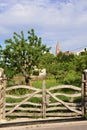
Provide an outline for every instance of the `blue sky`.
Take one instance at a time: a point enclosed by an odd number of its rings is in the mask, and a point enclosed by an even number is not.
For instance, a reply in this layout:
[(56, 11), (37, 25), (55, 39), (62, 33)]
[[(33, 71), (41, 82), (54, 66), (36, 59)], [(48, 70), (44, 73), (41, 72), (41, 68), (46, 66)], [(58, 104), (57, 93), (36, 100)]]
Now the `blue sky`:
[(87, 0), (8, 0), (0, 0), (0, 42), (4, 47), (4, 40), (10, 38), (12, 38), (13, 34), (13, 32), (17, 32), (20, 33), (22, 29), (23, 30), (26, 36), (27, 31), (31, 29), (32, 28), (34, 28), (36, 34), (40, 37), (42, 37), (42, 42), (48, 46), (48, 47), (51, 46), (52, 48), (51, 52), (55, 53), (55, 48), (57, 43), (59, 43), (62, 51), (74, 50), (72, 51), (79, 51), (74, 49), (81, 48), (87, 46)]

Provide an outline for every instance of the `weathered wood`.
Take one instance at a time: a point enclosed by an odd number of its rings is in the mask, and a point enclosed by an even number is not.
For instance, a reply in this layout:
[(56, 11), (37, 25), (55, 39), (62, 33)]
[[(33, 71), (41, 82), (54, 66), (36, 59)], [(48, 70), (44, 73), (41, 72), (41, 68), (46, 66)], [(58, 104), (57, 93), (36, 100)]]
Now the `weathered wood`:
[(4, 89), (3, 88), (3, 85), (0, 81), (0, 90)]
[[(66, 102), (67, 105), (74, 107), (81, 107), (81, 103), (72, 103)], [(49, 103), (48, 107), (49, 106), (60, 106), (62, 104), (58, 102), (54, 102), (56, 103)]]
[(1, 97), (0, 102), (1, 105), (3, 102), (3, 97)]
[[(19, 96), (7, 94), (6, 97), (7, 98), (12, 98), (17, 99), (26, 98), (30, 95), (33, 93), (31, 93), (29, 94), (21, 95)], [(41, 99), (42, 95), (43, 94), (37, 94), (32, 97), (36, 97), (39, 98), (40, 97)]]
[(86, 108), (87, 106), (87, 101), (85, 104)]
[[(37, 111), (41, 112), (41, 108), (34, 108), (36, 107), (32, 108), (30, 107), (26, 108), (22, 107), (18, 107), (17, 109), (16, 107), (16, 110), (29, 111)], [(67, 108), (62, 106), (57, 106), (59, 107), (55, 106), (57, 107), (51, 107), (46, 109), (46, 112), (51, 111), (58, 110), (62, 111), (63, 110), (69, 110)], [(5, 111), (9, 111), (13, 108), (10, 107), (5, 109), (7, 110)], [(80, 109), (81, 111), (81, 108), (77, 107), (71, 107), (74, 109)]]
[(0, 113), (0, 120), (4, 118), (1, 117), (3, 117), (3, 113)]
[[(22, 104), (27, 105), (29, 105), (41, 107), (42, 106), (41, 103), (34, 103), (30, 102), (26, 102)], [(14, 106), (18, 104), (19, 103), (6, 103), (6, 106)]]
[(50, 107), (46, 109), (46, 112), (51, 111), (55, 111), (60, 110), (60, 111), (64, 110), (68, 110), (66, 109), (68, 108), (61, 106), (56, 107), (58, 106), (54, 107)]
[(46, 85), (45, 80), (43, 80), (43, 84), (42, 93), (42, 117), (45, 118), (46, 118)]
[[(57, 107), (51, 107), (46, 109), (46, 111), (55, 111), (59, 110), (63, 112), (63, 110), (69, 110), (67, 108), (62, 106), (57, 106), (59, 107), (55, 106)], [(81, 111), (81, 108), (77, 107), (70, 107), (73, 109), (78, 109), (76, 110), (80, 109)]]
[(5, 89), (6, 83), (4, 73), (4, 71), (1, 67), (0, 69), (0, 120), (5, 118)]
[[(50, 111), (55, 111), (56, 110), (57, 111), (57, 110), (63, 111), (63, 110), (68, 110), (68, 109), (73, 111), (73, 110), (76, 110), (75, 112), (77, 111), (77, 114), (79, 112), (80, 115), (81, 115), (81, 111), (78, 111), (77, 109), (79, 109), (80, 110), (80, 108), (79, 108), (82, 105), (78, 103), (76, 104), (76, 103), (69, 103), (67, 102), (65, 103), (65, 102), (63, 102), (64, 104), (62, 104), (62, 105), (65, 105), (65, 106), (61, 106), (61, 102), (58, 102), (58, 99), (56, 103), (51, 103), (49, 102), (48, 106), (53, 106), (48, 108), (46, 108), (46, 105), (47, 105), (47, 96), (51, 97), (52, 98), (52, 96), (48, 93), (46, 97), (46, 85), (45, 85), (45, 82), (43, 82), (43, 90), (42, 91), (44, 92), (42, 93), (42, 102), (43, 104), (42, 104), (42, 110), (40, 108), (35, 108), (35, 105), (37, 105), (37, 106), (41, 106), (41, 104), (38, 104), (38, 103), (31, 103), (31, 102), (28, 102), (28, 101), (24, 102), (23, 104), (26, 104), (27, 105), (27, 104), (30, 104), (34, 106), (34, 108), (31, 108), (29, 107), (29, 108), (23, 108), (23, 107), (21, 107), (22, 104), (18, 106), (18, 103), (6, 103), (7, 106), (13, 106), (13, 107), (16, 107), (15, 109), (14, 108), (9, 108), (7, 107), (6, 111), (7, 111), (7, 116), (9, 116), (10, 114), (15, 112), (15, 110), (21, 110), (21, 111), (25, 111), (26, 113), (27, 111), (34, 111), (35, 110), (35, 111), (41, 112), (42, 111), (43, 117), (46, 117), (46, 113)], [(53, 94), (53, 97), (55, 99), (55, 97), (59, 95), (67, 96), (67, 97), (77, 97), (78, 96), (79, 97), (80, 96), (80, 93), (78, 94), (76, 93), (76, 94), (68, 95), (68, 94), (65, 94), (63, 93), (63, 94), (62, 93), (59, 93), (57, 94), (57, 93), (55, 93)], [(9, 96), (8, 94), (7, 97), (10, 97), (10, 98), (13, 97), (13, 98), (16, 97), (16, 98), (21, 98), (21, 97), (27, 98), (27, 96), (33, 95), (31, 94), (22, 95), (22, 96), (13, 96), (11, 95)], [(41, 93), (39, 94), (38, 93), (32, 96), (32, 97), (35, 97), (36, 96), (37, 97), (37, 95), (39, 95), (38, 97), (40, 98), (41, 97)], [(66, 105), (69, 107), (67, 108)], [(56, 107), (55, 105), (57, 105)], [(18, 106), (17, 108), (16, 106)], [(12, 110), (13, 109), (13, 111)], [(55, 107), (54, 107), (55, 106)], [(79, 106), (79, 107), (78, 106)], [(51, 112), (52, 113), (52, 112)], [(56, 114), (57, 114), (57, 113)]]
[[(63, 85), (52, 87), (48, 89), (46, 89), (45, 78), (44, 76), (44, 81), (42, 76), (43, 83), (43, 87), (44, 88), (40, 89), (33, 87), (24, 85), (20, 85), (6, 88), (6, 98), (5, 95), (5, 90), (6, 82), (4, 82), (6, 78), (3, 75), (3, 73), (2, 74), (2, 76), (0, 72), (0, 119), (3, 119), (5, 116), (5, 112), (6, 112), (6, 116), (12, 116), (27, 117), (34, 117), (32, 118), (37, 117), (35, 118), (40, 117), (40, 118), (43, 117), (43, 118), (50, 117), (55, 117), (62, 118), (66, 117), (68, 118), (73, 116), (74, 117), (81, 116), (83, 111), (83, 116), (87, 110), (87, 100), (86, 102), (87, 94), (87, 72), (86, 70), (86, 74), (84, 70), (84, 72), (82, 80), (82, 88), (71, 85)], [(58, 97), (63, 96), (71, 98), (76, 98), (81, 96), (81, 90), (82, 92), (82, 103), (77, 103), (65, 102)], [(20, 95), (14, 95), (14, 90), (18, 90), (19, 89), (25, 89), (29, 91), (29, 93), (28, 94)], [(69, 94), (60, 92), (60, 91), (58, 92), (59, 89), (67, 89), (68, 92), (68, 89), (75, 90), (72, 92), (74, 92), (73, 94)], [(5, 104), (5, 98), (9, 99), (10, 97), (11, 101), (13, 99), (20, 99), (23, 101), (13, 102), (9, 102)], [(30, 101), (31, 98), (36, 98), (40, 99), (38, 101), (40, 102), (36, 103)], [(81, 110), (81, 104), (82, 105), (82, 112)], [(56, 91), (55, 93), (53, 92)], [(53, 98), (52, 100), (50, 99)], [(55, 103), (54, 101), (55, 99)], [(6, 106), (6, 110), (5, 109)], [(3, 69), (2, 71), (3, 72)], [(27, 107), (24, 107), (25, 106)]]
[(65, 113), (59, 112), (61, 113), (46, 113), (46, 116), (57, 117), (57, 116), (60, 117), (58, 116), (63, 117), (69, 117), (70, 116), (71, 117), (79, 115), (80, 114), (75, 113), (71, 113), (69, 112)]
[[(86, 101), (86, 96), (87, 92), (86, 94), (87, 82), (87, 70), (84, 70), (82, 76), (82, 94), (81, 92), (82, 98), (82, 115), (85, 116), (86, 112), (86, 105), (87, 99)], [(84, 82), (83, 83), (83, 81), (84, 81)]]
[(5, 100), (6, 97), (5, 92), (6, 88), (5, 90), (6, 84), (4, 80), (3, 87), (3, 119), (5, 119), (5, 108), (6, 98)]
[[(37, 89), (33, 87), (30, 86), (20, 85), (7, 88), (6, 91), (8, 94), (7, 93), (6, 98), (21, 99), (23, 100), (20, 102), (6, 103), (6, 116), (10, 116), (29, 117), (42, 117), (44, 118), (53, 116), (54, 117), (58, 117), (58, 118), (62, 116), (67, 117), (73, 116), (73, 117), (78, 115), (78, 116), (82, 115), (81, 108), (81, 103), (77, 103), (65, 102), (57, 97), (59, 96), (63, 96), (72, 98), (81, 97), (81, 89), (80, 87), (76, 87), (71, 85), (66, 85), (58, 86), (47, 89), (46, 90), (45, 78), (43, 81), (43, 87), (41, 91), (41, 89)], [(28, 94), (17, 96), (19, 95), (14, 95), (10, 94), (10, 91), (15, 92), (12, 90), (16, 90), (20, 88), (27, 89), (30, 91), (31, 90), (34, 92)], [(63, 89), (71, 89), (75, 91), (73, 94), (68, 94), (64, 93), (60, 92), (62, 93), (56, 91), (56, 93), (54, 93), (54, 90)], [(41, 101), (38, 103), (30, 102), (29, 99), (34, 98), (36, 97)], [(55, 99), (55, 102), (54, 103), (51, 99), (52, 97), (54, 101)], [(26, 107), (23, 107), (23, 105), (26, 105)], [(66, 112), (66, 113), (63, 112), (67, 111)], [(42, 102), (41, 100), (42, 99)], [(68, 113), (70, 114), (67, 114)]]
[(9, 115), (6, 113), (6, 116), (12, 116), (15, 117), (13, 116), (24, 117), (37, 117), (35, 118), (40, 117), (42, 116), (42, 113), (38, 113), (32, 112), (34, 113), (21, 112), (12, 112), (14, 113), (10, 113)]
[(11, 95), (6, 95), (6, 98), (12, 98), (17, 99), (26, 98), (30, 96), (32, 94), (28, 94), (24, 95), (17, 96)]
[(37, 91), (30, 95), (25, 99), (19, 103), (13, 108), (12, 107), (11, 111), (7, 112), (7, 116), (8, 115), (11, 113), (17, 109), (15, 108), (17, 108), (28, 100), (36, 94), (40, 92), (40, 91), (41, 90)]
[(3, 112), (3, 109), (0, 109), (0, 114), (4, 113)]
[[(38, 111), (36, 112), (41, 112), (41, 109), (39, 108), (35, 108), (27, 107), (29, 108), (23, 107), (19, 107), (15, 109), (17, 110), (26, 111), (30, 112), (28, 111), (36, 111), (34, 112)], [(9, 111), (13, 108), (6, 108), (6, 111)]]
[[(26, 98), (29, 94), (19, 96), (9, 95), (7, 93), (6, 97), (17, 98)], [(42, 96), (42, 94), (37, 94), (32, 97), (36, 98), (41, 98)], [(30, 95), (32, 94), (31, 92)], [(42, 92), (42, 91), (41, 90), (41, 92)]]
[(6, 87), (6, 91), (11, 91), (12, 90), (21, 88), (31, 90), (37, 91), (41, 90), (34, 87), (23, 85), (16, 85), (18, 86), (14, 86), (7, 88)]
[(55, 96), (49, 91), (47, 89), (47, 93), (57, 101), (61, 103), (63, 105), (70, 110), (79, 114), (81, 114), (81, 111), (76, 110), (67, 105), (66, 103)]
[[(86, 83), (87, 81), (87, 80), (83, 79), (82, 78), (82, 83)], [(83, 73), (83, 75), (84, 75), (84, 74)]]
[(60, 96), (58, 95), (69, 97), (81, 97), (81, 93), (71, 94), (59, 93), (54, 93), (55, 96)]
[(52, 87), (47, 90), (51, 91), (54, 90), (58, 89), (56, 90), (65, 88), (68, 89), (66, 88), (71, 89), (81, 91), (81, 88), (79, 87), (74, 86), (70, 85), (62, 85), (58, 86)]
[[(15, 112), (14, 113), (10, 113), (9, 116), (13, 116), (24, 117), (41, 117), (41, 113), (30, 113), (18, 112), (20, 113)], [(78, 114), (76, 113), (71, 113), (67, 112), (69, 113), (46, 113), (46, 116), (49, 117), (71, 117), (78, 116)]]

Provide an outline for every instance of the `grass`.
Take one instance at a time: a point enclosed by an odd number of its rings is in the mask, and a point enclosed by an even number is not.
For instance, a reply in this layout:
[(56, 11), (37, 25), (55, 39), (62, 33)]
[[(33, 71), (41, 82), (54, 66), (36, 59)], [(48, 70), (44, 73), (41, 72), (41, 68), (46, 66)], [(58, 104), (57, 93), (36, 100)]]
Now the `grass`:
[(18, 99), (10, 98), (6, 98), (6, 103), (16, 103), (17, 101), (17, 103), (22, 101), (24, 99)]
[[(55, 79), (46, 79), (46, 88), (50, 88), (51, 87), (59, 85), (58, 84)], [(37, 88), (40, 88), (41, 89), (43, 85), (43, 80), (36, 80), (38, 81), (33, 81), (32, 83), (32, 87), (33, 86)]]

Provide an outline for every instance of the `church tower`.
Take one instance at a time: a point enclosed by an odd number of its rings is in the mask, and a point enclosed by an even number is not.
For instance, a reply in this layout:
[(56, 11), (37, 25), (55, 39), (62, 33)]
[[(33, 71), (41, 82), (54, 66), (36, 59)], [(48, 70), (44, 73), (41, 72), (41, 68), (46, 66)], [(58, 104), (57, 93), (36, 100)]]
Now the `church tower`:
[(58, 55), (60, 51), (60, 47), (59, 43), (57, 43), (56, 48), (56, 55)]

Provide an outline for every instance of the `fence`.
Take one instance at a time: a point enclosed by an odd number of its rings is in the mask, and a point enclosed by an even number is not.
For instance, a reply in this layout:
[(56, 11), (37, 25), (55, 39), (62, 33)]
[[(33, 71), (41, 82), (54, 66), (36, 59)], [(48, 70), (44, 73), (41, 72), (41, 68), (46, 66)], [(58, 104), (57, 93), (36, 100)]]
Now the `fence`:
[[(30, 86), (21, 85), (10, 87), (6, 89), (6, 100), (7, 98), (6, 105), (6, 117), (21, 117), (36, 118), (40, 118), (57, 117), (57, 118), (74, 117), (80, 116), (82, 115), (81, 108), (81, 100), (79, 104), (79, 102), (75, 101), (78, 97), (81, 99), (81, 88), (70, 85), (65, 85), (52, 87), (48, 89), (46, 87), (45, 80), (43, 80), (43, 87), (40, 89), (35, 88)], [(64, 93), (65, 91), (69, 92), (71, 93)], [(24, 89), (23, 90), (23, 91), (20, 90)], [(26, 94), (24, 93), (27, 92)], [(62, 96), (62, 100), (61, 98)]]
[[(0, 120), (5, 118), (8, 117), (18, 117), (39, 118), (43, 118), (56, 117), (60, 119), (61, 118), (79, 117), (84, 116), (87, 112), (87, 71), (85, 70), (82, 75), (82, 88), (70, 85), (64, 85), (52, 87), (47, 89), (46, 86), (45, 80), (43, 80), (43, 82), (42, 89), (37, 88), (29, 86), (22, 85), (14, 86), (6, 88), (6, 84), (5, 79), (2, 72), (0, 80)], [(21, 94), (20, 95), (22, 88), (24, 93)], [(14, 93), (17, 92), (18, 90), (18, 93)], [(26, 95), (25, 93), (26, 90)]]

